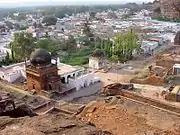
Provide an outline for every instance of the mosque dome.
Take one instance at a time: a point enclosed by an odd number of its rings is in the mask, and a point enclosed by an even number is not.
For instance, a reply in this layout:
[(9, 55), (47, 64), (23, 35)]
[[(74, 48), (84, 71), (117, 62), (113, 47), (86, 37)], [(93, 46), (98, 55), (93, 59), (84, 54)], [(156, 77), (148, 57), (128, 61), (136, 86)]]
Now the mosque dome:
[(36, 66), (43, 65), (47, 65), (51, 63), (51, 54), (45, 50), (41, 49), (35, 49), (34, 53), (33, 51), (30, 57), (30, 61), (32, 65)]

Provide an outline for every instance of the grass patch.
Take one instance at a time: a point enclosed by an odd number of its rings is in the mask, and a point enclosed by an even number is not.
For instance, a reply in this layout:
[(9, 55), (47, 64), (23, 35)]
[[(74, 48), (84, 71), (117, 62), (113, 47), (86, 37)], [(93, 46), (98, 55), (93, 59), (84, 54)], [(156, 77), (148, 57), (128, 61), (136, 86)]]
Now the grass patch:
[(62, 58), (62, 62), (69, 65), (76, 66), (76, 65), (78, 66), (82, 66), (88, 63), (90, 54), (94, 51), (94, 48), (85, 48), (87, 49), (82, 49), (77, 52), (75, 52), (68, 55), (70, 56)]

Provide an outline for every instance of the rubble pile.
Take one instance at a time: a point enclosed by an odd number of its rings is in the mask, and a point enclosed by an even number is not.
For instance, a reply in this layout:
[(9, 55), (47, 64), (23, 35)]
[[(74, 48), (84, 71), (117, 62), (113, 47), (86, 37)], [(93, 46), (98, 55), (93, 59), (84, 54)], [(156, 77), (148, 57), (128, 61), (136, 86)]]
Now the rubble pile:
[(36, 114), (32, 111), (30, 107), (24, 104), (16, 105), (13, 98), (13, 95), (12, 95), (8, 93), (5, 93), (1, 95), (0, 98), (0, 116), (9, 116), (15, 118), (27, 116), (34, 117), (32, 116), (36, 116)]
[(94, 101), (86, 106), (84, 109), (77, 117), (84, 121), (91, 123), (92, 123), (99, 128), (105, 131), (108, 131), (115, 135), (123, 135), (121, 134), (128, 135), (156, 135), (154, 134), (161, 135), (177, 135), (175, 132), (175, 134), (170, 131), (164, 131), (156, 128), (156, 127), (147, 124), (147, 120), (145, 118), (136, 116), (129, 113), (128, 113), (126, 109), (119, 106), (117, 105), (119, 104), (110, 105), (106, 103), (103, 101)]
[(170, 73), (171, 69), (168, 69), (161, 66), (152, 66), (149, 70), (147, 74), (148, 75), (142, 78), (140, 78), (137, 76), (130, 80), (131, 83), (146, 84), (148, 84), (158, 86), (162, 86), (166, 81), (168, 74)]
[(133, 90), (134, 89), (133, 84), (127, 84), (113, 83), (115, 84), (111, 84), (106, 86), (102, 88), (101, 95), (107, 95), (105, 96), (112, 95), (119, 95), (119, 92), (122, 90)]

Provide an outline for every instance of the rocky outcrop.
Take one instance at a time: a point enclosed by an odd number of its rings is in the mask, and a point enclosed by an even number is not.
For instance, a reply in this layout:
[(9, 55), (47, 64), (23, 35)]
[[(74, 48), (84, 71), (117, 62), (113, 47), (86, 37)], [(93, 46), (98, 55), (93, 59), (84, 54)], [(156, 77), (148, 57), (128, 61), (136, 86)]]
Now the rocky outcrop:
[(93, 124), (89, 123), (82, 122), (75, 118), (73, 118), (69, 116), (64, 115), (60, 113), (60, 114), (53, 115), (53, 114), (37, 116), (31, 118), (29, 117), (19, 118), (13, 119), (15, 118), (4, 117), (0, 117), (0, 135), (113, 135), (108, 132), (105, 132), (95, 127)]
[(178, 0), (160, 0), (160, 7), (162, 16), (165, 16), (169, 18), (179, 18), (180, 16), (180, 8), (179, 4), (180, 6), (180, 1)]
[(174, 44), (176, 45), (180, 45), (180, 31), (178, 31), (174, 39)]

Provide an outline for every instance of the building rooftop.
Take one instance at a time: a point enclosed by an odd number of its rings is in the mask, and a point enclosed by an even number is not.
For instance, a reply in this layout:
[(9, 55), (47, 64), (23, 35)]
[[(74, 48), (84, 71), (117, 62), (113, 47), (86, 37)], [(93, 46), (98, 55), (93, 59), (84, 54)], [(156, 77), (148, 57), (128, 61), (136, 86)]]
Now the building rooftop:
[(83, 71), (85, 69), (82, 67), (76, 66), (72, 66), (61, 63), (59, 64), (58, 65), (58, 75), (61, 75), (62, 76), (68, 73), (79, 71)]

